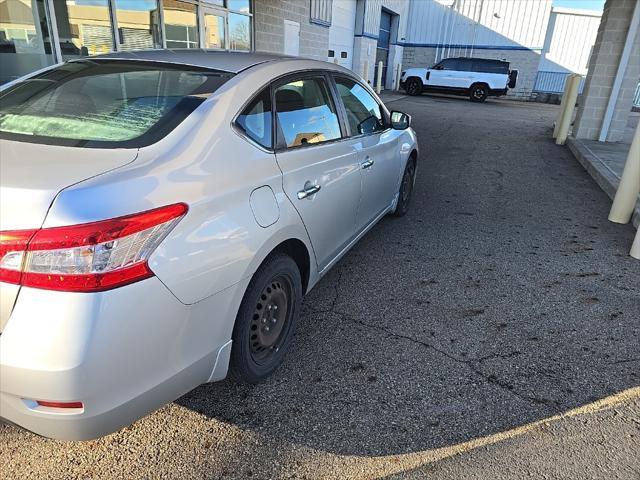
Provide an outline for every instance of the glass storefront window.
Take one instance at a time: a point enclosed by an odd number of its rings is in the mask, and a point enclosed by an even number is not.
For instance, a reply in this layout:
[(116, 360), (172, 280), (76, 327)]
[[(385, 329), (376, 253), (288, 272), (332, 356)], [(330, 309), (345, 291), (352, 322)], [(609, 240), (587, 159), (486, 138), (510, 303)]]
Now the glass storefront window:
[(209, 11), (205, 11), (204, 16), (204, 48), (218, 48), (222, 49), (226, 48), (225, 39), (225, 16)]
[(227, 0), (227, 9), (248, 14), (250, 11), (250, 0)]
[(53, 0), (61, 53), (64, 61), (84, 56), (110, 52), (114, 49), (111, 18), (109, 12), (108, 0)]
[(166, 43), (167, 48), (197, 48), (199, 44), (197, 20), (197, 10), (195, 5), (178, 0), (164, 0), (163, 5), (165, 29)]
[(50, 37), (50, 27), (43, 0), (5, 0), (0, 3), (0, 84), (10, 81), (28, 73), (53, 64), (54, 58), (52, 51)]
[(233, 13), (229, 13), (228, 16), (229, 29), (230, 49), (233, 50), (249, 51), (251, 46), (251, 40), (250, 17), (243, 15)]
[(162, 48), (160, 36), (160, 17), (158, 5), (156, 0), (115, 0), (117, 24), (120, 47), (121, 50), (126, 50), (150, 48)]

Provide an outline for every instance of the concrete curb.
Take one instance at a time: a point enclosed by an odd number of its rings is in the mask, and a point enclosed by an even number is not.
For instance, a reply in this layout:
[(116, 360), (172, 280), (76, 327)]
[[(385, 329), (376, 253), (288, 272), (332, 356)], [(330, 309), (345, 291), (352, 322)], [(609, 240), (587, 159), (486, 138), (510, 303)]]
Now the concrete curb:
[[(608, 196), (613, 200), (619, 184), (620, 179), (617, 174), (604, 163), (586, 146), (580, 140), (568, 136), (566, 144), (579, 162)], [(640, 228), (640, 201), (638, 199), (632, 219), (632, 223), (636, 228)]]

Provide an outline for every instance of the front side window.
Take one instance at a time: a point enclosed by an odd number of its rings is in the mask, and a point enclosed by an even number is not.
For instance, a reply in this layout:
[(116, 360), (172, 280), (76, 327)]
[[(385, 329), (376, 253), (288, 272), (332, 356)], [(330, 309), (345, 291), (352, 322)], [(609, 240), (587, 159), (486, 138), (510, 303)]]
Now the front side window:
[(211, 94), (230, 78), (231, 74), (192, 67), (184, 67), (161, 63), (107, 60), (85, 60), (68, 63), (16, 84), (0, 94), (0, 137), (28, 142), (78, 146), (123, 148), (148, 145), (160, 139), (174, 128)]
[(287, 147), (294, 147), (309, 144), (314, 144), (341, 138), (340, 127), (336, 110), (331, 101), (327, 84), (323, 78), (308, 78), (290, 82), (277, 88), (275, 96), (277, 119), (284, 135)]
[(345, 108), (350, 129), (351, 135), (357, 135), (374, 133), (385, 129), (385, 123), (381, 108), (377, 101), (371, 96), (367, 90), (358, 83), (353, 80), (345, 78), (336, 78), (336, 86)]
[(236, 123), (245, 133), (249, 137), (259, 144), (266, 148), (272, 148), (272, 115), (270, 93), (268, 87), (254, 99), (242, 112), (237, 118)]
[(457, 70), (457, 63), (458, 63), (457, 59), (446, 59), (442, 61), (435, 67), (433, 67), (437, 70)]

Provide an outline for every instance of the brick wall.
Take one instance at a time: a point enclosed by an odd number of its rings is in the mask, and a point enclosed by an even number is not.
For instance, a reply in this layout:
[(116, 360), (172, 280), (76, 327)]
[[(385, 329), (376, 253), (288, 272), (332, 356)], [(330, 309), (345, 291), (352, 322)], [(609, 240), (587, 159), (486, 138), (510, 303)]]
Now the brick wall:
[(328, 27), (310, 23), (310, 0), (256, 0), (254, 4), (255, 44), (257, 51), (284, 53), (284, 19), (300, 23), (300, 56), (322, 60), (326, 60), (327, 56), (329, 40), (329, 31)]
[[(473, 56), (479, 58), (484, 58), (504, 60), (510, 62), (510, 68), (518, 70), (518, 78), (516, 88), (508, 90), (508, 97), (521, 100), (529, 100), (531, 97), (537, 73), (540, 56), (536, 51), (528, 50), (474, 50)], [(413, 67), (427, 67), (434, 66), (435, 62), (437, 49), (429, 47), (404, 47), (403, 65), (403, 70)], [(461, 52), (452, 51), (449, 56), (453, 57), (462, 56), (468, 56)]]
[[(626, 39), (636, 0), (608, 0), (605, 5), (601, 22), (590, 60), (589, 69), (574, 126), (573, 133), (578, 138), (594, 140), (598, 139)], [(620, 141), (624, 134), (640, 72), (640, 31), (636, 37), (618, 98), (606, 141)]]

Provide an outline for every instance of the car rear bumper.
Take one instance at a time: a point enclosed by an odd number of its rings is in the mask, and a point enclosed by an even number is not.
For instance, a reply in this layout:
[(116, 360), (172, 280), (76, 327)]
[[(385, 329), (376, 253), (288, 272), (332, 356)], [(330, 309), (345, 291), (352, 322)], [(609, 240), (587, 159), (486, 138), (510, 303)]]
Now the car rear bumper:
[[(43, 436), (66, 440), (82, 440), (94, 438), (113, 432), (182, 395), (200, 384), (226, 375), (233, 318), (227, 321), (237, 295), (233, 287), (205, 300), (203, 304), (185, 305), (179, 302), (156, 277), (127, 286), (101, 293), (71, 293), (22, 288), (12, 314), (0, 337), (0, 416), (6, 420)], [(37, 405), (37, 401), (82, 402), (82, 408), (56, 408)]]

